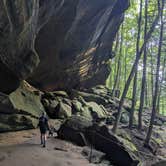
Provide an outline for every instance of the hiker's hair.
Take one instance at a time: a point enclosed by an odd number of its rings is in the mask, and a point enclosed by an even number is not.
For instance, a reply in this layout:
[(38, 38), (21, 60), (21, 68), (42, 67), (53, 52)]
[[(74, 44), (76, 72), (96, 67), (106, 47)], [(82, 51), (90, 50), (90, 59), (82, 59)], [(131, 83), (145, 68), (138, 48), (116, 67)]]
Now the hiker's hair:
[(42, 116), (46, 116), (46, 113), (44, 112), (42, 112)]

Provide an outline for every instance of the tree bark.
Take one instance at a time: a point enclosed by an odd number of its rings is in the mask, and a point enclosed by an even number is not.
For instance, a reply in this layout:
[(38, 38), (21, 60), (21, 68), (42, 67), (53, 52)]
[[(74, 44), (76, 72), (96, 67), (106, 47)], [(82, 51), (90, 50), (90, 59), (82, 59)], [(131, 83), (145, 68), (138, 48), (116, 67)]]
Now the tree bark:
[(152, 133), (154, 120), (155, 120), (156, 112), (157, 96), (158, 96), (159, 88), (159, 76), (160, 66), (161, 56), (161, 52), (163, 40), (163, 31), (164, 25), (163, 21), (163, 17), (164, 1), (166, 0), (162, 0), (162, 4), (160, 6), (160, 1), (158, 1), (159, 7), (159, 11), (161, 11), (160, 14), (161, 23), (160, 30), (160, 35), (158, 49), (157, 65), (156, 73), (155, 84), (155, 90), (153, 100), (152, 114), (151, 115), (150, 123), (149, 127), (145, 141), (145, 146), (148, 146), (149, 144)]
[[(153, 58), (151, 54), (151, 98), (152, 96), (151, 100), (153, 100), (154, 90), (153, 86), (154, 88), (154, 83), (153, 79), (154, 81), (153, 72), (154, 72), (153, 69)], [(151, 48), (152, 50), (152, 45)]]
[(147, 34), (146, 39), (143, 44), (138, 54), (136, 54), (136, 58), (132, 68), (131, 70), (128, 78), (123, 91), (120, 102), (119, 103), (118, 112), (115, 123), (114, 123), (112, 131), (114, 132), (112, 133), (116, 133), (118, 124), (121, 116), (121, 111), (124, 101), (125, 98), (128, 91), (128, 89), (135, 73), (137, 69), (137, 66), (138, 64), (143, 51), (146, 43), (147, 43), (150, 38), (152, 33), (153, 33), (154, 30), (156, 25), (157, 25), (159, 19), (160, 11), (159, 11), (152, 24), (150, 28), (150, 29)]
[[(129, 128), (131, 129), (133, 125), (133, 119), (134, 113), (136, 102), (136, 97), (137, 93), (136, 95), (137, 89), (137, 75), (138, 65), (137, 65), (135, 74), (134, 79), (133, 86), (132, 99), (132, 103), (129, 122)], [(142, 0), (140, 2), (139, 16), (138, 21), (138, 31), (136, 45), (136, 54), (140, 53), (139, 52), (140, 39), (141, 29), (142, 13)]]
[[(138, 129), (141, 130), (142, 128), (142, 115), (144, 104), (145, 95), (146, 83), (146, 78), (147, 62), (147, 53), (146, 42), (145, 44), (144, 52), (143, 61), (143, 68), (142, 79), (142, 83), (140, 99), (140, 103), (138, 115)], [(148, 0), (145, 0), (145, 20), (144, 35), (144, 40), (146, 40), (147, 28), (147, 16), (148, 4)]]
[(162, 70), (161, 81), (159, 83), (159, 90), (157, 104), (157, 113), (160, 114), (160, 104), (162, 89), (162, 84), (164, 80), (165, 66), (166, 59), (165, 57), (162, 65)]
[(115, 93), (118, 88), (118, 91), (120, 87), (120, 83), (121, 71), (121, 64), (122, 54), (123, 40), (123, 25), (122, 23), (120, 38), (120, 42), (119, 47), (120, 45), (119, 51), (119, 55), (117, 65), (117, 72), (115, 78), (115, 80), (112, 93), (114, 97), (115, 95)]

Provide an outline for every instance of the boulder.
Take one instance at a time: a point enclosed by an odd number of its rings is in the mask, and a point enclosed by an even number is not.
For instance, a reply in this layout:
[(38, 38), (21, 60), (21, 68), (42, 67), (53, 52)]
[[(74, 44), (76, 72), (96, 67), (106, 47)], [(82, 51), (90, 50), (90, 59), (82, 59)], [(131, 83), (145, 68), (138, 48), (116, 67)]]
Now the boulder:
[(120, 122), (124, 124), (128, 124), (129, 122), (129, 113), (125, 111), (123, 113), (122, 111)]
[(90, 102), (92, 101), (98, 103), (99, 104), (103, 104), (104, 105), (108, 104), (108, 101), (103, 97), (102, 96), (91, 93), (78, 91), (74, 90), (76, 91), (73, 91), (73, 95), (78, 98), (79, 97), (81, 96), (85, 101)]
[(154, 121), (154, 125), (160, 126), (164, 125), (163, 124), (162, 120), (156, 118)]
[(41, 113), (45, 111), (43, 105), (42, 105), (40, 96), (36, 95), (33, 91), (33, 89), (29, 88), (27, 83), (26, 82), (22, 82), (22, 83), (18, 89), (14, 92), (9, 95), (9, 98), (12, 105), (14, 109), (21, 113), (22, 112), (26, 112), (26, 113), (38, 118)]
[(84, 116), (72, 116), (63, 123), (57, 133), (58, 133), (58, 137), (62, 139), (68, 140), (77, 144), (81, 146), (85, 146), (87, 143), (87, 142), (83, 134), (85, 132), (86, 128), (89, 128), (87, 127), (92, 126), (92, 121), (88, 120), (89, 119), (82, 117)]
[(35, 94), (32, 87), (29, 86), (26, 82), (22, 82), (19, 88), (15, 91), (9, 95), (6, 95), (1, 93), (0, 96), (0, 120), (1, 118), (0, 127), (0, 132), (11, 131), (27, 129), (31, 129), (37, 127), (38, 122), (38, 118), (41, 114), (41, 113), (45, 111), (43, 106), (41, 102), (40, 101), (40, 96)]
[[(129, 114), (126, 110), (122, 110), (120, 121), (120, 122), (124, 124), (128, 124), (129, 122)], [(117, 113), (117, 112), (115, 112), (112, 114), (116, 119)]]
[(42, 99), (45, 99), (54, 100), (56, 97), (53, 92), (44, 92), (43, 96), (42, 94)]
[(158, 119), (162, 121), (162, 123), (166, 123), (166, 116), (162, 115), (158, 115), (157, 114), (156, 119)]
[(53, 91), (53, 94), (59, 96), (67, 98), (69, 97), (67, 93), (64, 91)]
[(100, 119), (106, 119), (107, 115), (107, 113), (105, 109), (103, 109), (105, 108), (101, 106), (94, 102), (87, 102), (87, 106), (88, 106), (92, 114), (94, 111), (97, 115), (97, 118)]
[(62, 102), (60, 102), (59, 105), (59, 110), (58, 117), (61, 118), (67, 118), (71, 116), (72, 114), (71, 106)]
[(93, 144), (96, 149), (101, 151), (105, 153), (107, 157), (114, 164), (118, 166), (124, 165), (133, 166), (137, 166), (139, 162), (138, 158), (134, 154), (132, 150), (122, 142), (120, 138), (111, 133), (111, 131), (105, 126), (99, 126), (93, 125), (95, 126), (89, 127), (86, 131), (85, 136), (91, 144)]
[(97, 95), (104, 96), (102, 97), (112, 96), (111, 91), (110, 93), (110, 88), (109, 90), (106, 86), (102, 85), (98, 85), (94, 87), (89, 90), (91, 91), (87, 90), (91, 93), (93, 93)]
[(94, 146), (94, 148), (106, 154), (107, 159), (108, 159), (114, 164), (118, 166), (125, 165), (130, 166), (134, 166), (138, 165), (139, 161), (137, 157), (135, 156), (133, 152), (133, 148), (131, 151), (129, 144), (126, 146), (121, 140), (121, 139), (116, 136), (112, 134), (106, 126), (100, 126), (96, 124), (92, 125), (92, 122), (87, 120), (80, 116), (73, 116), (62, 124), (58, 132), (58, 137), (64, 139), (71, 141), (79, 145), (84, 146), (90, 143)]
[(10, 93), (19, 87), (19, 83), (24, 79), (38, 88), (49, 91), (71, 89), (78, 89), (82, 87), (91, 87), (100, 84), (104, 84), (108, 76), (109, 72), (107, 65), (108, 60), (113, 57), (112, 50), (112, 46), (117, 32), (124, 18), (124, 12), (129, 6), (129, 0), (108, 0), (102, 1), (96, 0), (92, 1), (78, 0), (44, 0), (13, 0), (15, 1), (7, 0), (3, 1), (0, 1), (0, 18), (1, 22), (0, 27), (0, 92)]
[(67, 93), (63, 91), (58, 91), (58, 93), (52, 92), (47, 92), (42, 95), (42, 100), (41, 100), (49, 117), (54, 118), (52, 119), (58, 118), (62, 119), (70, 117), (72, 114), (72, 104), (70, 99), (66, 98), (63, 97), (68, 97)]
[(83, 106), (85, 107), (82, 107), (80, 112), (76, 112), (78, 113), (75, 115), (79, 115), (91, 121), (93, 120), (93, 118), (90, 110), (88, 106)]
[(113, 116), (108, 116), (106, 119), (106, 124), (109, 125), (113, 125), (114, 121), (115, 121), (115, 117)]
[[(107, 115), (107, 112), (103, 105), (100, 105), (95, 102), (86, 102), (82, 96), (78, 96), (80, 97), (74, 99), (73, 102), (73, 110), (74, 114), (80, 115), (85, 117), (91, 120), (95, 118), (97, 118), (99, 120), (106, 119)], [(96, 114), (96, 117), (94, 117), (94, 114)]]
[(29, 115), (19, 114), (6, 114), (8, 115), (4, 114), (0, 114), (0, 120), (1, 118), (0, 127), (0, 134), (1, 132), (14, 131), (29, 129), (32, 129), (36, 127), (37, 127), (38, 121), (36, 118)]
[[(106, 0), (102, 1), (98, 0), (91, 1), (79, 0), (66, 0), (60, 1), (50, 0), (46, 0), (41, 2), (41, 13), (39, 19), (39, 23), (41, 23), (40, 29), (35, 42), (35, 47), (40, 59), (40, 64), (29, 78), (30, 83), (42, 89), (52, 91), (62, 89), (62, 90), (75, 89), (90, 87), (100, 84), (105, 84), (105, 80), (107, 79), (109, 72), (107, 65), (108, 60), (113, 57), (111, 50), (115, 36), (124, 18), (124, 13), (129, 5), (129, 0)], [(44, 19), (44, 24), (42, 24)]]
[(49, 119), (49, 125), (50, 129), (52, 132), (53, 133), (57, 132), (59, 130), (61, 126), (64, 121), (60, 119)]
[(73, 101), (72, 99), (73, 109), (73, 113), (80, 112), (83, 106), (81, 102), (77, 100), (77, 99), (76, 97)]

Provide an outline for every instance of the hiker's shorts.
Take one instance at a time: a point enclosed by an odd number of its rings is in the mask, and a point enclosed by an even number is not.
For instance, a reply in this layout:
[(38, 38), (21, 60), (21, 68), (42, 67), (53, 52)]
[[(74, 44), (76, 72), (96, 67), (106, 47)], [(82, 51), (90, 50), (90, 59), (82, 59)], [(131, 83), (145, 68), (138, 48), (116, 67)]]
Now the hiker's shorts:
[(40, 128), (41, 135), (42, 134), (46, 134), (47, 130), (46, 128)]

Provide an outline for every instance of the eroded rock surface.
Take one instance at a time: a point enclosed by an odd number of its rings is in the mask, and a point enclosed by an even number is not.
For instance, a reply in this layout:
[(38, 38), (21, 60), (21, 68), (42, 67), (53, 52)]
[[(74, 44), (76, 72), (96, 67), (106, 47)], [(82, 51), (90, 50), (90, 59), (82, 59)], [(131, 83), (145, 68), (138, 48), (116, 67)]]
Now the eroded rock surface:
[(23, 1), (17, 0), (12, 1), (10, 0), (0, 1), (0, 81), (0, 91), (5, 93), (9, 93), (15, 90), (19, 85), (20, 80), (25, 79), (32, 72), (39, 62), (38, 57), (33, 48), (34, 46), (34, 41), (37, 28), (38, 13), (39, 5), (39, 0), (21, 0)]
[[(55, 1), (49, 9), (50, 17), (47, 15), (43, 15), (47, 18), (47, 22), (42, 27), (37, 36), (35, 47), (40, 58), (40, 64), (29, 79), (32, 84), (41, 88), (49, 90), (56, 89), (62, 89), (86, 87), (90, 87), (100, 83), (104, 83), (108, 75), (108, 71), (106, 63), (108, 59), (112, 57), (112, 45), (115, 35), (118, 30), (121, 23), (123, 21), (124, 11), (128, 8), (129, 2), (128, 0), (107, 0), (103, 1), (99, 0), (66, 0), (62, 1)], [(43, 1), (42, 6), (47, 5), (48, 1)]]
[(27, 83), (23, 82), (22, 82), (19, 88), (15, 91), (9, 95), (7, 95), (0, 93), (0, 132), (13, 131), (27, 129), (29, 129), (37, 127), (38, 122), (38, 118), (44, 110), (44, 108), (40, 100), (40, 96), (37, 94), (35, 94), (34, 89), (31, 88)]
[(76, 116), (72, 116), (74, 117), (69, 118), (60, 128), (58, 132), (58, 137), (64, 139), (71, 141), (78, 144), (79, 145), (84, 146), (88, 143), (92, 144), (96, 149), (101, 151), (105, 153), (109, 160), (113, 163), (118, 166), (124, 165), (133, 166), (137, 166), (139, 162), (139, 161), (131, 150), (125, 144), (121, 142), (120, 138), (119, 138), (112, 134), (106, 126), (100, 126), (96, 124), (95, 125), (86, 119), (82, 117)]
[[(9, 93), (15, 90), (19, 85), (19, 81), (29, 77), (28, 81), (37, 87), (45, 90), (62, 89), (86, 87), (90, 87), (100, 83), (104, 83), (108, 75), (107, 60), (113, 56), (112, 51), (112, 45), (115, 36), (123, 19), (124, 13), (129, 5), (129, 0), (107, 0), (103, 1), (99, 0), (94, 0), (90, 1), (86, 0), (33, 0), (26, 1), (14, 0), (14, 1), (6, 0), (0, 2), (0, 76), (1, 80), (0, 87), (1, 92)], [(39, 63), (38, 69), (35, 69)]]

